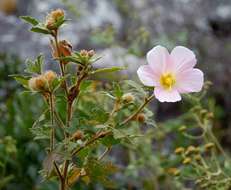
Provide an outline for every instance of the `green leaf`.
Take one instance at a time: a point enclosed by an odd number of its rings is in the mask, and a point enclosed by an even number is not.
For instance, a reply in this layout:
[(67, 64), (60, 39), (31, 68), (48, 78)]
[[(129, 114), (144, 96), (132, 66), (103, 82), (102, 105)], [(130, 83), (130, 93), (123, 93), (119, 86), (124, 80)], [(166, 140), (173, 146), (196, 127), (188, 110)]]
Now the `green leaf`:
[(9, 75), (12, 77), (20, 84), (24, 87), (26, 88), (30, 88), (28, 86), (28, 81), (30, 77), (21, 75)]
[(59, 18), (54, 25), (54, 28), (59, 28), (62, 24), (66, 22), (67, 20), (64, 19), (64, 16), (60, 17)]
[(102, 139), (101, 141), (103, 145), (108, 146), (106, 147), (111, 147), (112, 146), (120, 143), (120, 140), (118, 139), (116, 139), (112, 136), (114, 135), (111, 135), (107, 136), (103, 138)]
[(102, 184), (104, 186), (108, 188), (115, 188), (116, 184), (112, 181), (109, 179), (109, 175), (113, 174), (114, 173), (118, 172), (118, 168), (110, 162), (102, 162), (94, 158), (88, 158), (87, 162), (85, 166), (86, 174), (90, 177), (90, 181), (93, 183), (97, 183), (98, 182)]
[(59, 161), (61, 160), (61, 156), (59, 154), (52, 152), (51, 153), (50, 152), (44, 160), (43, 163), (43, 168), (45, 172), (47, 177), (49, 177), (54, 167), (54, 161), (58, 162)]
[(113, 83), (114, 93), (114, 94), (117, 98), (121, 98), (123, 94), (122, 90), (121, 89), (119, 84), (117, 83)]
[(85, 91), (92, 85), (92, 81), (88, 80), (86, 80), (82, 82), (80, 86), (80, 91)]
[(31, 28), (31, 30), (32, 32), (44, 34), (51, 34), (51, 31), (49, 30), (45, 27), (40, 25), (37, 25)]
[(82, 65), (83, 65), (79, 59), (80, 58), (78, 58), (75, 56), (66, 56), (64, 57), (57, 58), (55, 59), (67, 62), (71, 62), (76, 63)]
[(146, 93), (144, 89), (142, 88), (144, 87), (131, 80), (125, 80), (124, 83), (128, 85), (129, 86), (130, 86), (136, 90), (136, 91), (140, 92), (145, 95), (146, 95)]
[(30, 129), (30, 130), (35, 137), (34, 136), (34, 140), (42, 140), (49, 139), (50, 137), (51, 126), (44, 125), (46, 126), (39, 127), (35, 127)]
[(36, 19), (30, 16), (20, 16), (21, 19), (25, 21), (25, 22), (30, 24), (34, 26), (35, 26), (39, 24), (39, 21)]
[(26, 68), (25, 72), (32, 74), (36, 73), (37, 74), (41, 74), (42, 72), (44, 61), (44, 57), (41, 53), (34, 61), (28, 59), (26, 62), (27, 67)]
[(125, 67), (114, 67), (110, 68), (106, 68), (98, 69), (92, 72), (91, 74), (95, 74), (104, 72), (107, 73), (113, 72), (120, 71), (125, 69)]

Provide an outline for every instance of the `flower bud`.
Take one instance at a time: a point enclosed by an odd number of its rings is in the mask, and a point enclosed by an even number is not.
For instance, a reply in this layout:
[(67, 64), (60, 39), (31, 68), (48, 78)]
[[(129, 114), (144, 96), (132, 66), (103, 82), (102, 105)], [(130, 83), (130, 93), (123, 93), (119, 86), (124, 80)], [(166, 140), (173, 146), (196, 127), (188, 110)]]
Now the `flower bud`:
[(95, 51), (94, 50), (90, 50), (89, 52), (88, 50), (88, 55), (89, 57), (93, 57), (95, 55)]
[(183, 160), (183, 162), (182, 163), (186, 165), (186, 164), (190, 164), (191, 162), (191, 158), (187, 157)]
[(53, 80), (57, 78), (57, 74), (54, 72), (50, 70), (51, 71), (46, 71), (43, 75), (47, 81), (49, 85), (51, 85), (53, 81)]
[(73, 134), (71, 139), (78, 140), (83, 139), (84, 135), (82, 131), (78, 130)]
[(81, 56), (84, 57), (88, 56), (88, 51), (86, 50), (81, 50), (80, 53)]
[(129, 103), (134, 101), (134, 97), (131, 93), (127, 93), (122, 96), (122, 99), (125, 103)]
[(196, 154), (194, 157), (195, 160), (199, 162), (200, 160), (201, 162), (201, 155), (200, 154)]
[(48, 29), (52, 30), (56, 29), (55, 24), (58, 20), (60, 18), (64, 16), (64, 11), (61, 9), (57, 9), (53, 11), (52, 11), (47, 15), (45, 25)]
[(138, 122), (143, 123), (145, 122), (145, 118), (146, 119), (144, 114), (143, 113), (139, 113), (136, 118)]
[(175, 149), (175, 154), (182, 154), (183, 153), (185, 149), (183, 147), (179, 147)]
[(205, 144), (205, 150), (208, 151), (215, 147), (214, 143), (210, 142), (210, 143)]
[(185, 154), (188, 155), (189, 155), (193, 153), (198, 153), (199, 152), (198, 148), (197, 148), (193, 146), (189, 146), (186, 151)]
[(46, 77), (44, 77), (41, 75), (37, 77), (33, 77), (29, 80), (28, 84), (30, 89), (34, 91), (43, 91), (47, 89), (47, 82), (45, 78)]

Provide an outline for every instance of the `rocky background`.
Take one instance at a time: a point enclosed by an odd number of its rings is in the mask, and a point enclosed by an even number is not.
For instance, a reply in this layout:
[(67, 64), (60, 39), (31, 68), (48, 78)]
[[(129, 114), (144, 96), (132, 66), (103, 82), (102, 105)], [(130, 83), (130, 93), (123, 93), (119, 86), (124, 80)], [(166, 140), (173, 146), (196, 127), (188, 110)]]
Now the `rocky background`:
[[(34, 57), (42, 51), (44, 54), (49, 55), (48, 48), (49, 39), (32, 33), (28, 32), (28, 26), (21, 21), (17, 16), (24, 15), (31, 15), (43, 20), (46, 13), (55, 8), (64, 8), (67, 12), (72, 20), (63, 33), (62, 37), (71, 41), (76, 49), (90, 49), (94, 48), (105, 57), (96, 66), (105, 65), (124, 65), (128, 66), (128, 73), (130, 77), (135, 76), (135, 71), (138, 65), (145, 63), (145, 52), (155, 45), (160, 44), (165, 46), (170, 49), (176, 45), (184, 45), (195, 51), (198, 56), (198, 67), (205, 71), (207, 80), (209, 80), (213, 83), (210, 92), (224, 111), (224, 116), (222, 122), (223, 127), (231, 129), (231, 65), (231, 0), (84, 0), (86, 1), (77, 0), (0, 0), (0, 53), (16, 54), (23, 62), (28, 57)], [(159, 108), (159, 118), (165, 118), (160, 115), (168, 110), (175, 109), (179, 104), (168, 106), (165, 105)], [(48, 56), (47, 61), (52, 66), (52, 59)], [(229, 138), (224, 138), (224, 141), (229, 144)]]

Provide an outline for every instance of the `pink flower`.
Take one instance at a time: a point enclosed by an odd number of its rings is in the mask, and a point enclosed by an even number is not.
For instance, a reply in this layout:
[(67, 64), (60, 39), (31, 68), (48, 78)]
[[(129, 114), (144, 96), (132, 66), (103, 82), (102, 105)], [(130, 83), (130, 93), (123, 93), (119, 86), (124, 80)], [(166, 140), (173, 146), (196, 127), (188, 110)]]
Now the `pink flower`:
[(138, 76), (142, 83), (146, 86), (154, 86), (154, 94), (157, 99), (161, 102), (172, 102), (181, 101), (181, 93), (199, 92), (202, 88), (204, 81), (203, 73), (201, 70), (194, 68), (197, 61), (194, 53), (186, 47), (180, 46), (175, 47), (170, 54), (167, 49), (161, 46), (156, 46), (147, 53), (147, 57), (148, 65), (140, 66), (137, 72)]

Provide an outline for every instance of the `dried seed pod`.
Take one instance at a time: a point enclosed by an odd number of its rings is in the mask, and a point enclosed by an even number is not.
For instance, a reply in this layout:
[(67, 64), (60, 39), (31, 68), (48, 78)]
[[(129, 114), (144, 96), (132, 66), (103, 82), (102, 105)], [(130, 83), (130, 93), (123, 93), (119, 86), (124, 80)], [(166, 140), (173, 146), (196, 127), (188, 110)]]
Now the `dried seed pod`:
[(67, 42), (69, 41), (63, 40), (59, 42), (59, 50), (62, 56), (71, 56), (72, 52), (72, 47), (71, 43)]

